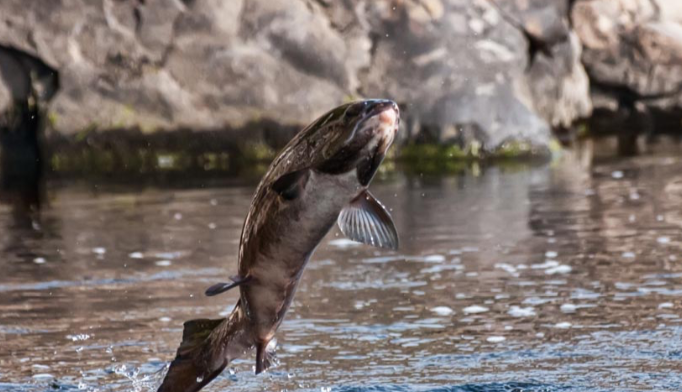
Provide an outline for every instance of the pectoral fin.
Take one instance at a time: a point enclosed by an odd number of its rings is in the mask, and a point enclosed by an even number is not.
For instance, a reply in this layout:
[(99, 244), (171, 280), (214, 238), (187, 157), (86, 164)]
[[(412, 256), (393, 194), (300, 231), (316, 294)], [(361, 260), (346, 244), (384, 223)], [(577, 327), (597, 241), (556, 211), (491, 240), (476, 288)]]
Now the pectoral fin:
[(246, 283), (252, 278), (250, 276), (242, 277), (237, 275), (229, 278), (233, 281), (232, 282), (226, 283), (221, 282), (213, 285), (206, 290), (205, 293), (206, 296), (214, 296), (222, 293)]
[(293, 200), (300, 196), (304, 189), (308, 179), (310, 171), (308, 168), (296, 171), (285, 174), (280, 177), (272, 184), (271, 189), (287, 200)]
[(397, 231), (389, 213), (384, 206), (369, 193), (366, 189), (359, 195), (346, 207), (341, 212), (338, 219), (338, 224), (342, 232), (350, 239), (370, 245), (383, 248), (397, 250), (399, 245), (399, 240)]

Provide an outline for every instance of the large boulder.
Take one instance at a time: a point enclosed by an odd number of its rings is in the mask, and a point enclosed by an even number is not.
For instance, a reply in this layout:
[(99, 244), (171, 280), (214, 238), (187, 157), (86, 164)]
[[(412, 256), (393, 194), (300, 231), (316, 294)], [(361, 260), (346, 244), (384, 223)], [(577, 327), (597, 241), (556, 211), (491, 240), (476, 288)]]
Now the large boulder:
[(282, 124), (305, 124), (329, 108), (356, 97), (389, 97), (403, 104), (410, 127), (407, 137), (468, 143), (475, 140), (492, 149), (509, 140), (522, 140), (546, 147), (552, 127), (567, 127), (574, 119), (590, 114), (587, 80), (580, 62), (580, 42), (569, 32), (567, 20), (568, 0), (549, 2), (534, 0), (493, 1), (485, 0), (367, 0), (345, 1), (317, 0), (145, 0), (74, 0), (70, 1), (6, 0), (0, 3), (0, 44), (34, 54), (60, 72), (62, 90), (51, 105), (53, 127), (61, 133), (71, 134), (85, 128), (139, 127), (144, 131), (185, 128), (200, 129), (235, 128), (264, 119)]
[(624, 107), (629, 109), (644, 110), (643, 106), (665, 111), (682, 106), (682, 2), (675, 0), (577, 0), (572, 11), (573, 26), (584, 47), (583, 62), (594, 86), (595, 104), (599, 109), (617, 110)]

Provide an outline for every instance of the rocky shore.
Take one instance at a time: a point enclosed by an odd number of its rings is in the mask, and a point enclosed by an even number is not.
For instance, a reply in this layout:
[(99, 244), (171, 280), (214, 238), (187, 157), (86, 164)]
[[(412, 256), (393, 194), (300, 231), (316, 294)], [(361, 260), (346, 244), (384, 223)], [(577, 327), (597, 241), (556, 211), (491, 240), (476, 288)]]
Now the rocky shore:
[(297, 129), (331, 107), (358, 97), (389, 97), (400, 103), (406, 126), (401, 134), (403, 145), (418, 142), (456, 146), (460, 152), (491, 151), (513, 144), (541, 150), (549, 147), (553, 134), (574, 136), (577, 121), (585, 120), (591, 131), (608, 130), (625, 135), (661, 130), (673, 133), (682, 131), (682, 3), (676, 0), (346, 0), (97, 0), (50, 1), (34, 0), (6, 0), (0, 3), (0, 129), (5, 135), (21, 101), (38, 106), (45, 119), (47, 145), (57, 152), (71, 151), (78, 144), (101, 146), (131, 143), (163, 144), (164, 134), (181, 146), (188, 140), (211, 140), (237, 154), (248, 150), (244, 145), (276, 148)]

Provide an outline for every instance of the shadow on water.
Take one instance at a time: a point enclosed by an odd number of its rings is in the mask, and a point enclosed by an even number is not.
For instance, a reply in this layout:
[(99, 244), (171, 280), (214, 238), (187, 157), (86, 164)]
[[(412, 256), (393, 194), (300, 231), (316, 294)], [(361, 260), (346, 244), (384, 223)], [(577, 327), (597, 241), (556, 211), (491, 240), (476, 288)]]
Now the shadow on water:
[(32, 227), (33, 216), (40, 210), (44, 197), (43, 187), (44, 175), (42, 155), (39, 139), (40, 131), (39, 126), (40, 113), (37, 106), (33, 106), (26, 102), (17, 102), (5, 116), (9, 118), (6, 124), (0, 128), (0, 201), (12, 206), (15, 223), (18, 227)]
[(46, 106), (59, 90), (59, 75), (55, 70), (38, 58), (30, 54), (14, 48), (0, 45), (0, 76), (9, 93), (8, 101), (0, 114), (0, 201), (12, 206), (15, 227), (28, 229), (35, 228), (36, 224), (35, 220), (44, 200), (43, 186), (45, 165), (42, 144), (45, 121)]

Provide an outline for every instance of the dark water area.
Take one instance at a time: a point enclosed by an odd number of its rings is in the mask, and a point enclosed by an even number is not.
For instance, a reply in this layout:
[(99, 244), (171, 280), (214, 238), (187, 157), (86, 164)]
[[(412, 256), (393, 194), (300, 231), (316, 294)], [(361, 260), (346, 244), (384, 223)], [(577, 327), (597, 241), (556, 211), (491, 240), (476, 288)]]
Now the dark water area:
[[(603, 161), (588, 167), (570, 156), (545, 164), (481, 167), (474, 165), (459, 174), (430, 175), (390, 173), (376, 180), (371, 191), (390, 208), (401, 236), (401, 252), (379, 250), (347, 241), (335, 228), (320, 245), (304, 275), (291, 310), (278, 333), (280, 365), (264, 375), (253, 376), (254, 355), (236, 361), (205, 391), (440, 391), (677, 391), (682, 389), (682, 159), (678, 153)], [(183, 321), (193, 318), (218, 318), (230, 312), (238, 293), (209, 298), (202, 295), (206, 287), (236, 272), (239, 233), (256, 184), (207, 185), (203, 187), (117, 186), (47, 179), (44, 206), (39, 212), (6, 202), (0, 206), (0, 391), (154, 391), (180, 340)]]

